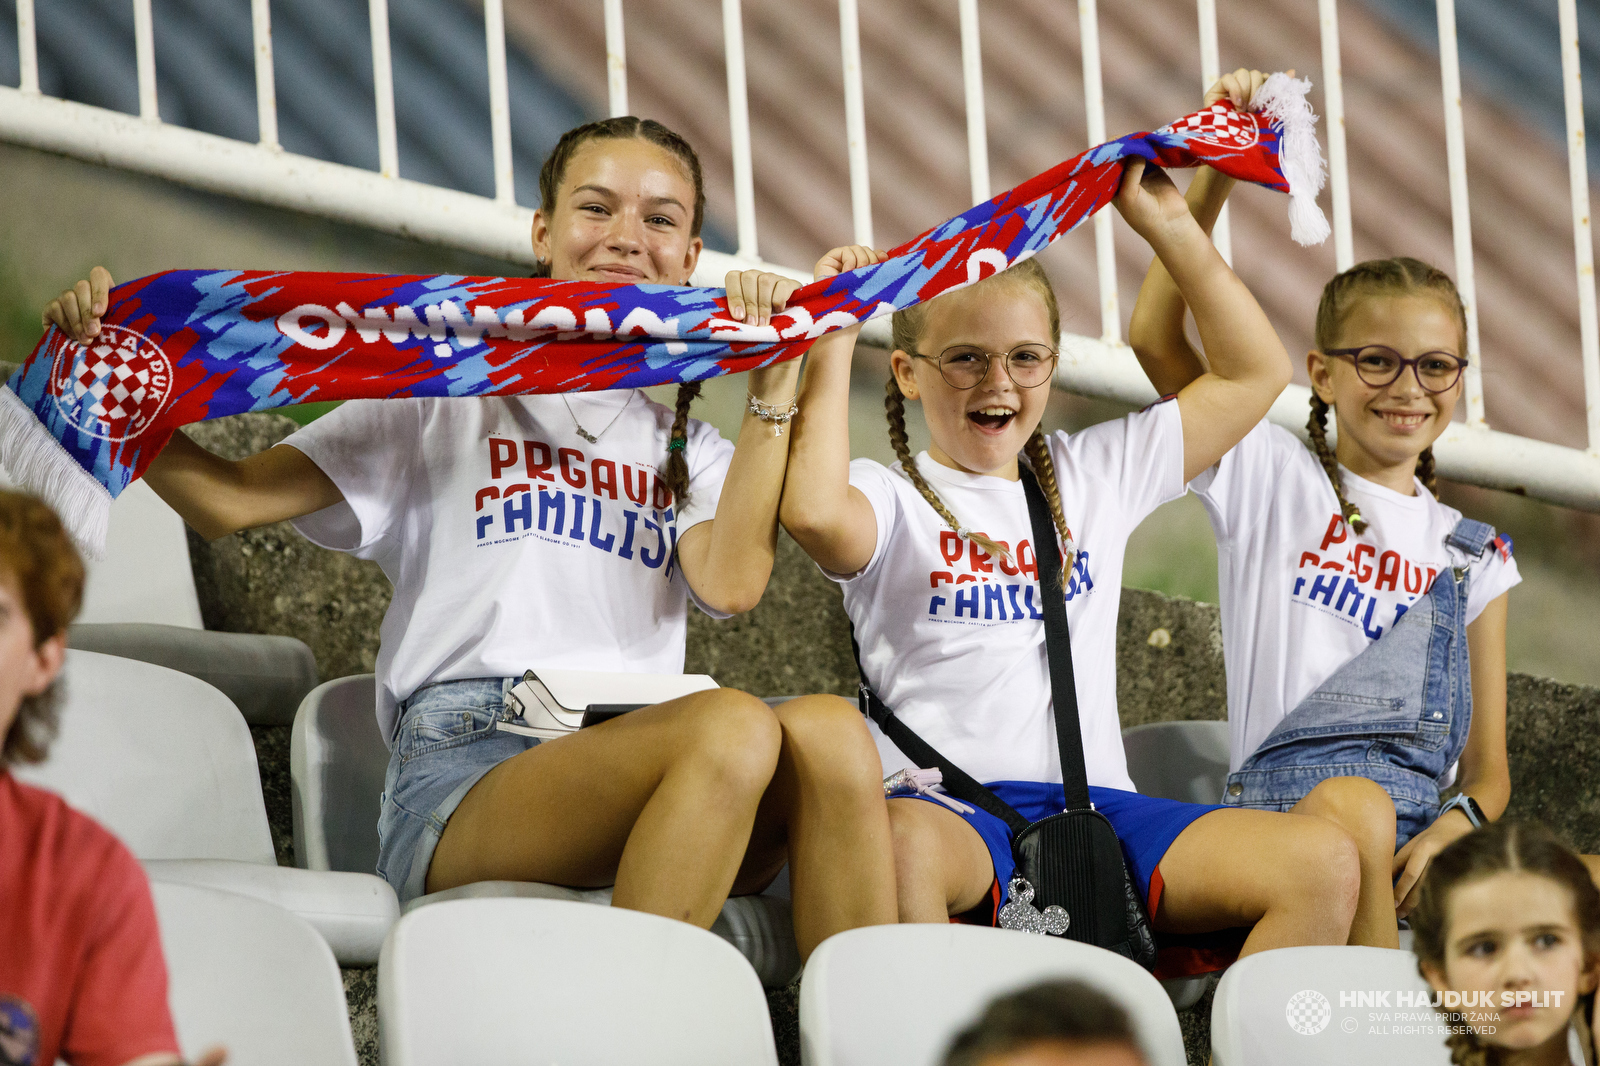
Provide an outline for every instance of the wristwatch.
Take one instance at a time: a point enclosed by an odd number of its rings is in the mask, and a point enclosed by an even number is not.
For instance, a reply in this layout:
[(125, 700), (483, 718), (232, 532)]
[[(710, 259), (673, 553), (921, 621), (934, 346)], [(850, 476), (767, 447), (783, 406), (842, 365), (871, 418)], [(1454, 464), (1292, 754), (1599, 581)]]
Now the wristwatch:
[(1465, 793), (1458, 793), (1442, 806), (1440, 812), (1440, 816), (1452, 809), (1459, 809), (1468, 819), (1474, 829), (1481, 828), (1489, 822), (1480, 805), (1469, 795)]

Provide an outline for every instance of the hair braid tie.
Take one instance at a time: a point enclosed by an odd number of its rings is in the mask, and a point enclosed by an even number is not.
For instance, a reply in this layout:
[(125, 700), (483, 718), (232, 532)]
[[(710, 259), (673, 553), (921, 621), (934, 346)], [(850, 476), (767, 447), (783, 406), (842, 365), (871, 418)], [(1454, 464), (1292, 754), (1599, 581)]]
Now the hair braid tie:
[(905, 475), (923, 498), (958, 537), (970, 542), (989, 554), (1009, 558), (1012, 554), (997, 542), (962, 525), (925, 479), (910, 451), (904, 419), (904, 396), (892, 373), (886, 384), (884, 405), (888, 423), (890, 440)]

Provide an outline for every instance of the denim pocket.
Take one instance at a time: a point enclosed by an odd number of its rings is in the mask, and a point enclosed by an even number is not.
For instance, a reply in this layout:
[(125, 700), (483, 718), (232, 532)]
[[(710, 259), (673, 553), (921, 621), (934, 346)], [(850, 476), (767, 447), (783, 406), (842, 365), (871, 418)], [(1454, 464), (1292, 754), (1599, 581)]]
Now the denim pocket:
[(458, 707), (428, 711), (412, 715), (403, 723), (397, 745), (402, 765), (424, 754), (470, 743), (494, 733), (496, 725), (495, 716), (484, 710)]

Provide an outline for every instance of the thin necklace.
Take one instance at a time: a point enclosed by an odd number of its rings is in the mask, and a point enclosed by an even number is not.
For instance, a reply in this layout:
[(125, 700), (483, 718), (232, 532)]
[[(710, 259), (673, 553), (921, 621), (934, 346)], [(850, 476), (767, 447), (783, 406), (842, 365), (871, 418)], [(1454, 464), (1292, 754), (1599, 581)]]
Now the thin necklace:
[(613, 418), (598, 435), (592, 434), (586, 430), (576, 417), (565, 394), (560, 394), (564, 403), (580, 437), (592, 444), (597, 443), (620, 418), (622, 414), (631, 403), (636, 390), (630, 390), (629, 396)]

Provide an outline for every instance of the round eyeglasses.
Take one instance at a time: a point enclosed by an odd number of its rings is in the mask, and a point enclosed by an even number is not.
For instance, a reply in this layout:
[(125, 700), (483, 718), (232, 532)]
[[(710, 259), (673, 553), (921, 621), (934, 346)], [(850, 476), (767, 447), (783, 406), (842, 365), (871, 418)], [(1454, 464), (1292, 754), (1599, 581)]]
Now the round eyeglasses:
[(1387, 346), (1369, 345), (1357, 348), (1323, 350), (1325, 355), (1348, 359), (1352, 362), (1360, 379), (1370, 387), (1381, 388), (1392, 385), (1410, 366), (1422, 388), (1431, 393), (1444, 393), (1455, 386), (1467, 364), (1466, 359), (1441, 351), (1426, 352), (1414, 358), (1406, 358)]
[(935, 363), (942, 378), (953, 388), (963, 390), (974, 388), (988, 376), (992, 359), (998, 357), (1011, 380), (1020, 388), (1035, 388), (1051, 380), (1058, 353), (1045, 344), (1026, 343), (1003, 353), (991, 353), (975, 346), (958, 345), (947, 348), (936, 357), (913, 352), (914, 356)]

